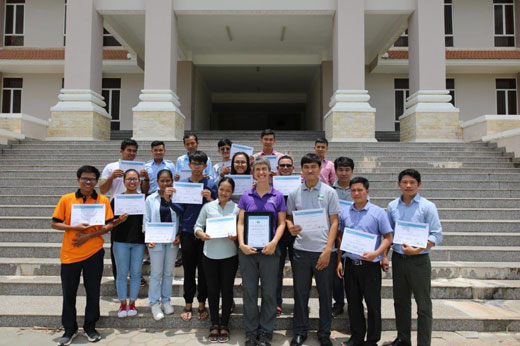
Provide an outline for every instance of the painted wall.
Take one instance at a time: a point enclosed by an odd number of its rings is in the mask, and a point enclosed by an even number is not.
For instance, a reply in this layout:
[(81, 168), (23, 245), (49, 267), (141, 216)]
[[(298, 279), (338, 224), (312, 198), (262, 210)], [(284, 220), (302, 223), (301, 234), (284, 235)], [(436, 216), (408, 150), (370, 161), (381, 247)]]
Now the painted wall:
[(211, 121), (211, 110), (212, 106), (211, 97), (211, 93), (206, 85), (199, 72), (196, 67), (194, 70), (193, 93), (192, 101), (193, 100), (191, 116), (192, 116), (191, 125), (191, 130), (210, 130)]
[(465, 48), (487, 48), (494, 47), (494, 25), (493, 0), (453, 0), (453, 17), (454, 39), (454, 47)]
[(366, 82), (366, 88), (368, 91), (371, 98), (369, 102), (372, 107), (376, 108), (376, 131), (394, 131), (395, 127), (394, 122), (395, 117), (394, 112), (394, 78), (408, 78), (408, 75), (378, 74), (373, 74), (367, 73), (365, 78)]
[(177, 95), (181, 104), (180, 109), (185, 117), (185, 129), (190, 130), (192, 125), (191, 106), (192, 102), (193, 80), (193, 63), (190, 61), (178, 61), (177, 68)]
[(138, 104), (139, 100), (139, 96), (144, 84), (144, 74), (104, 74), (103, 78), (121, 78), (121, 89), (120, 112), (120, 130), (132, 130), (133, 126), (133, 113), (132, 108)]
[(64, 4), (64, 0), (25, 0), (25, 13), (24, 46), (31, 47), (63, 47)]
[(303, 129), (308, 130), (317, 130), (321, 129), (321, 108), (321, 72), (318, 68), (307, 93), (307, 100), (305, 116), (304, 127)]

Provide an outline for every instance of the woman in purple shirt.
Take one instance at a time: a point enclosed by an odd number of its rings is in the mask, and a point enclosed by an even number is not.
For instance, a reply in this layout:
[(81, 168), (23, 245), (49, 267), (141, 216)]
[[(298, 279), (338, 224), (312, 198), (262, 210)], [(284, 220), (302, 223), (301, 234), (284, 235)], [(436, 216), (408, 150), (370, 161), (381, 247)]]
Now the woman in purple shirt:
[[(282, 236), (285, 228), (286, 208), (285, 201), (282, 193), (272, 188), (269, 183), (269, 178), (271, 169), (269, 161), (263, 157), (259, 157), (252, 164), (253, 177), (257, 184), (250, 190), (243, 193), (238, 205), (240, 210), (237, 230), (240, 250), (239, 255), (240, 270), (242, 275), (244, 320), (246, 328), (246, 346), (270, 346), (276, 315), (276, 293), (279, 259), (279, 252), (277, 248), (278, 241)], [(268, 212), (272, 214), (273, 222), (273, 239), (260, 251), (244, 243), (244, 221), (246, 212)], [(261, 312), (258, 311), (258, 295), (259, 279), (261, 279), (261, 289), (262, 295)]]

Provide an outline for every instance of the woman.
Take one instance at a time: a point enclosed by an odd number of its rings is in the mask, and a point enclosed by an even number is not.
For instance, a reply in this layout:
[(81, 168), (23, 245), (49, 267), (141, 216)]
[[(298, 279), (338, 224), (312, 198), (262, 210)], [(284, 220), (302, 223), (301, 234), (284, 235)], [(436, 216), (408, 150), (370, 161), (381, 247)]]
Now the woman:
[[(210, 329), (208, 340), (213, 343), (217, 342), (224, 343), (229, 341), (229, 329), (228, 324), (232, 306), (233, 298), (233, 289), (235, 276), (238, 268), (238, 254), (235, 240), (237, 239), (235, 227), (229, 230), (233, 235), (229, 235), (228, 238), (217, 238), (213, 239), (205, 232), (206, 220), (229, 215), (237, 215), (239, 210), (236, 204), (230, 200), (234, 190), (235, 185), (233, 180), (228, 177), (223, 177), (218, 184), (218, 199), (210, 202), (204, 205), (200, 213), (195, 226), (195, 236), (204, 241), (203, 258), (204, 271), (208, 288), (208, 298), (212, 325)], [(222, 316), (219, 318), (219, 299), (221, 293), (222, 295)]]
[[(143, 221), (143, 215), (129, 215), (125, 213), (118, 217), (114, 222), (114, 227), (112, 231), (113, 243), (113, 250), (117, 271), (116, 286), (120, 305), (118, 313), (118, 318), (123, 318), (137, 315), (137, 310), (135, 304), (139, 291), (141, 276), (142, 263), (145, 249), (144, 240), (144, 235), (142, 231)], [(137, 189), (140, 183), (139, 173), (133, 169), (128, 169), (123, 176), (123, 181), (126, 188), (125, 194), (138, 194)], [(127, 277), (129, 272), (130, 274), (130, 288), (129, 303), (127, 306)], [(110, 203), (114, 211), (114, 199)]]
[[(244, 314), (244, 318), (246, 329), (246, 345), (270, 345), (276, 316), (276, 292), (279, 258), (279, 251), (276, 251), (277, 244), (283, 234), (285, 228), (286, 206), (283, 194), (270, 186), (269, 179), (271, 169), (269, 161), (263, 157), (257, 157), (252, 166), (253, 176), (257, 184), (250, 190), (243, 193), (238, 205), (240, 210), (237, 230), (240, 250), (239, 255), (240, 270), (242, 275)], [(273, 239), (260, 251), (246, 244), (244, 240), (244, 228), (245, 212), (270, 212), (274, 221), (272, 231)], [(258, 311), (258, 283), (261, 278), (261, 289), (262, 293), (261, 312)]]
[[(175, 261), (179, 247), (180, 237), (176, 236), (174, 243), (146, 243), (149, 251), (151, 270), (149, 284), (149, 299), (153, 318), (157, 321), (163, 319), (165, 314), (171, 314), (175, 311), (170, 303), (172, 292), (173, 270)], [(145, 224), (151, 222), (176, 222), (178, 226), (177, 214), (170, 207), (170, 198), (174, 191), (172, 187), (173, 179), (172, 173), (168, 168), (158, 171), (157, 180), (160, 189), (146, 199), (146, 211), (144, 219)]]
[[(250, 158), (246, 153), (242, 152), (236, 152), (233, 156), (231, 162), (231, 175), (251, 175)], [(231, 197), (233, 202), (238, 203), (241, 196), (239, 195), (235, 195)]]

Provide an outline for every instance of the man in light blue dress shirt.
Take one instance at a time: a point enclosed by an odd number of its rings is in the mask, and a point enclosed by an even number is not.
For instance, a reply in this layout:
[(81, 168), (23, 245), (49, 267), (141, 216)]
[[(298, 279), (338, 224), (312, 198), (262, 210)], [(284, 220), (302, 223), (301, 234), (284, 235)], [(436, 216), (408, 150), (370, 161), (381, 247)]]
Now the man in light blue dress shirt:
[[(181, 177), (179, 173), (184, 169), (189, 169), (189, 155), (194, 152), (198, 150), (199, 141), (195, 134), (186, 134), (183, 138), (184, 147), (187, 151), (187, 153), (177, 158), (175, 167), (176, 171), (175, 177), (175, 181), (179, 181)], [(213, 166), (211, 160), (208, 155), (207, 166), (203, 172), (204, 177), (213, 180), (214, 178), (213, 170)]]
[[(417, 346), (431, 345), (432, 326), (433, 320), (431, 294), (431, 265), (429, 255), (431, 248), (442, 243), (442, 229), (435, 204), (420, 196), (418, 192), (421, 185), (421, 177), (419, 172), (413, 169), (407, 169), (399, 173), (398, 180), (398, 185), (402, 192), (402, 196), (387, 204), (387, 214), (392, 227), (395, 231), (395, 225), (397, 221), (408, 221), (429, 224), (428, 244), (426, 248), (418, 248), (405, 244), (392, 244), (392, 264), (393, 292), (396, 321), (397, 337), (390, 345), (395, 346), (411, 346), (411, 298), (412, 292), (416, 301), (418, 318), (417, 325)], [(388, 271), (389, 265), (387, 257), (380, 261), (384, 271)]]
[(153, 141), (151, 144), (151, 150), (153, 159), (145, 163), (145, 169), (147, 170), (150, 182), (149, 183), (149, 194), (156, 192), (159, 188), (157, 182), (157, 173), (163, 169), (167, 169), (171, 171), (173, 176), (175, 173), (175, 166), (172, 161), (163, 159), (166, 151), (164, 141)]

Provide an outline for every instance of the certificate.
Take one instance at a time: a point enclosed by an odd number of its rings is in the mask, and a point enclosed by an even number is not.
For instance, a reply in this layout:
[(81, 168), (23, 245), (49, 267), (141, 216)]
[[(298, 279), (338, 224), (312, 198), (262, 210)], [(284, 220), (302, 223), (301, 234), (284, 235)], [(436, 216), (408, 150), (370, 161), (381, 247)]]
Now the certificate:
[(171, 243), (174, 241), (176, 233), (176, 222), (170, 223), (145, 223), (145, 243)]
[(202, 204), (203, 198), (201, 192), (203, 191), (204, 185), (203, 183), (196, 183), (178, 182), (174, 182), (174, 188), (176, 189), (176, 193), (174, 193), (171, 199), (173, 203), (192, 204)]
[(273, 217), (272, 213), (266, 212), (246, 212), (244, 222), (244, 236), (245, 244), (254, 248), (260, 251), (272, 240), (273, 236), (272, 232), (273, 226)]
[(353, 205), (353, 202), (351, 201), (339, 200), (339, 203), (341, 211), (343, 211), (343, 210), (348, 208)]
[(114, 197), (114, 215), (121, 215), (125, 213), (132, 215), (144, 215), (145, 209), (145, 194), (116, 194)]
[(290, 193), (296, 189), (301, 185), (301, 177), (296, 175), (293, 175), (289, 176), (273, 176), (273, 188), (279, 191), (285, 196), (289, 195), (289, 193)]
[(71, 226), (83, 223), (89, 224), (90, 226), (99, 225), (105, 225), (105, 218), (106, 214), (105, 209), (105, 204), (73, 204), (71, 211), (71, 218), (70, 222)]
[(191, 175), (191, 169), (189, 168), (183, 168), (185, 169), (181, 169), (175, 173), (180, 176), (180, 179), (178, 180), (182, 180), (190, 177)]
[(302, 230), (301, 233), (319, 233), (328, 232), (329, 228), (325, 209), (321, 208), (322, 209), (317, 209), (299, 210), (293, 211), (293, 216), (294, 224), (301, 226)]
[(129, 169), (135, 169), (139, 174), (142, 169), (145, 169), (145, 164), (144, 162), (136, 161), (120, 160), (119, 163), (119, 168), (124, 172), (125, 172)]
[(221, 168), (226, 167), (230, 167), (231, 165), (231, 160), (228, 161), (222, 162), (221, 163)]
[(241, 196), (244, 192), (252, 189), (253, 181), (252, 175), (225, 175), (228, 177), (233, 179), (235, 183), (235, 187), (234, 190), (233, 195), (239, 195)]
[(370, 251), (374, 251), (379, 235), (364, 232), (349, 228), (345, 228), (343, 235), (341, 244), (340, 249), (347, 252), (361, 256), (365, 253)]
[(405, 244), (421, 248), (426, 248), (428, 240), (429, 232), (429, 224), (425, 223), (418, 223), (414, 222), (404, 221), (397, 220), (395, 227), (395, 231), (394, 236), (393, 243), (398, 244)]
[(212, 218), (206, 220), (206, 234), (213, 238), (226, 238), (230, 235), (235, 236), (236, 234), (236, 215), (227, 216)]
[(252, 156), (255, 148), (243, 145), (233, 144), (232, 144), (231, 149), (230, 157), (232, 158), (235, 153), (239, 152), (243, 152), (247, 154), (248, 156)]
[(262, 157), (267, 158), (265, 159), (269, 160), (271, 168), (271, 171), (276, 171), (276, 168), (278, 164), (278, 157), (275, 155), (266, 155)]

